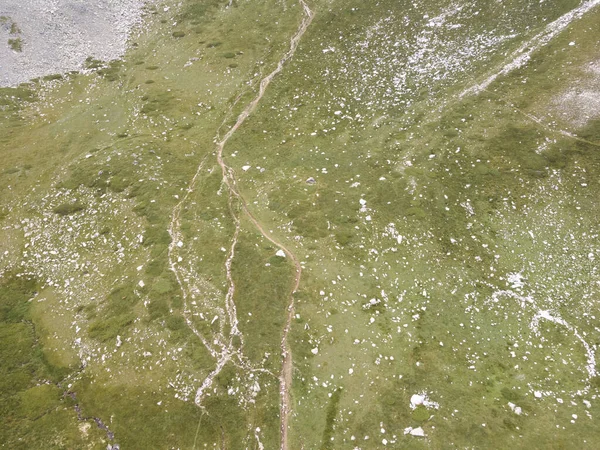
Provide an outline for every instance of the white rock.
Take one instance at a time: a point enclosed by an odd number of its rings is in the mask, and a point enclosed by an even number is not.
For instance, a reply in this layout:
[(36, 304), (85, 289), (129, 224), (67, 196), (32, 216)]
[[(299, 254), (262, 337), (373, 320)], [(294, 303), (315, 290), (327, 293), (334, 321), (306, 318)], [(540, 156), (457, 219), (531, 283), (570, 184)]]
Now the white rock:
[(312, 349), (311, 352), (312, 354), (317, 355), (319, 351), (318, 347), (316, 347)]
[(138, 284), (142, 289), (145, 285), (145, 284), (143, 280), (140, 280), (138, 283)]
[(177, 247), (181, 248), (182, 246), (183, 248), (183, 243), (182, 241), (178, 241), (177, 243)]
[[(411, 409), (415, 409), (418, 406), (422, 405), (429, 409), (431, 408), (438, 409), (439, 407), (439, 403), (430, 400), (425, 392), (420, 394), (415, 394), (411, 396), (410, 405)], [(415, 364), (420, 365), (419, 361)]]
[(525, 280), (522, 273), (518, 272), (520, 273), (509, 273), (508, 276), (508, 283), (512, 289), (519, 289), (523, 288), (525, 284)]
[(420, 427), (410, 430), (409, 434), (413, 436), (420, 437), (425, 437), (425, 435), (424, 430)]
[(250, 165), (246, 165), (242, 167), (242, 170), (247, 171), (252, 167)]
[(411, 408), (414, 409), (418, 406), (423, 404), (425, 400), (426, 396), (418, 394), (413, 394), (415, 395), (412, 395), (410, 400)]
[(282, 250), (281, 249), (276, 252), (276, 256), (283, 257), (285, 258), (286, 257), (286, 253)]
[(508, 405), (515, 414), (520, 415), (521, 415), (522, 411), (522, 408), (518, 406), (511, 402), (509, 402)]
[(542, 398), (542, 393), (539, 391), (535, 391), (534, 394), (535, 398)]

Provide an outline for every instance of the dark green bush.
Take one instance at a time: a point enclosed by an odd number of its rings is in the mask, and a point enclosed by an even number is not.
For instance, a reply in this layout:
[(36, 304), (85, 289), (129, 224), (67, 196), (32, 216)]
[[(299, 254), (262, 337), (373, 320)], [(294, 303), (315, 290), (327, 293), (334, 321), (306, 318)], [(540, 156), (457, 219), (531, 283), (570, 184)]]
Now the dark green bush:
[(78, 202), (74, 203), (64, 203), (54, 208), (53, 212), (62, 216), (70, 215), (85, 209), (84, 205)]
[(12, 50), (16, 51), (17, 52), (22, 52), (23, 46), (23, 40), (20, 38), (10, 38), (12, 39), (8, 39), (8, 44)]
[(53, 74), (45, 76), (42, 79), (45, 81), (49, 81), (60, 80), (64, 77), (60, 74)]

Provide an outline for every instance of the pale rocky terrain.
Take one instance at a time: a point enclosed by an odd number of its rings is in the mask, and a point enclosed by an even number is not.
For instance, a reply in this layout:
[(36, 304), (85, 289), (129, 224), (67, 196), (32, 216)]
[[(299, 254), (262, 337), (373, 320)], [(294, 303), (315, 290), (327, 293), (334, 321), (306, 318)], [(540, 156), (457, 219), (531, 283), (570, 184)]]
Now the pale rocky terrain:
[[(119, 57), (124, 53), (130, 30), (141, 18), (141, 7), (147, 2), (140, 0), (104, 0), (91, 2), (82, 0), (3, 0), (0, 4), (0, 16), (6, 17), (5, 24), (0, 25), (0, 86), (13, 86), (33, 78), (67, 71), (80, 69), (86, 58), (92, 56), (97, 59), (108, 61)], [(8, 39), (22, 39), (22, 51), (15, 51), (9, 46)], [(19, 31), (11, 33), (11, 24), (15, 24)]]

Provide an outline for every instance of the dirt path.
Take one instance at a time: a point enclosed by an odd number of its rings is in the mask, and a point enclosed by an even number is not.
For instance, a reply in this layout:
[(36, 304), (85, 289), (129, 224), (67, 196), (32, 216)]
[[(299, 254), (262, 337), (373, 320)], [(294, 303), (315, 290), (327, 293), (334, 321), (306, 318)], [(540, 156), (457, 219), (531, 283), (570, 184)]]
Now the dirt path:
[[(233, 348), (233, 336), (243, 337), (239, 331), (234, 297), (235, 287), (231, 272), (232, 261), (235, 255), (235, 248), (242, 224), (233, 204), (234, 199), (238, 201), (243, 212), (264, 238), (283, 251), (292, 262), (295, 269), (295, 274), (288, 303), (286, 320), (281, 345), (283, 358), (280, 376), (280, 409), (281, 449), (288, 450), (287, 431), (291, 411), (290, 398), (290, 388), (292, 380), (292, 355), (288, 342), (288, 337), (294, 312), (294, 295), (299, 287), (302, 271), (300, 263), (295, 254), (264, 228), (250, 210), (238, 188), (234, 170), (224, 160), (223, 151), (227, 142), (258, 106), (272, 80), (281, 72), (286, 62), (292, 58), (302, 37), (312, 21), (314, 14), (304, 0), (299, 0), (303, 10), (302, 21), (290, 41), (290, 47), (277, 64), (276, 68), (260, 81), (258, 93), (240, 114), (234, 124), (216, 145), (218, 163), (221, 168), (224, 183), (229, 190), (229, 210), (236, 226), (234, 235), (225, 266), (229, 286), (225, 301), (225, 309), (230, 327), (230, 335), (227, 343), (224, 335), (220, 336), (217, 349), (214, 341), (207, 340), (195, 327), (189, 315), (185, 314), (186, 323), (202, 342), (217, 361), (216, 367), (211, 371), (197, 391), (195, 402), (200, 407), (205, 392), (211, 386), (214, 379), (226, 364), (237, 356), (242, 363), (243, 357), (237, 349)], [(183, 281), (184, 275), (175, 258), (178, 245), (181, 241), (181, 212), (190, 195), (195, 189), (205, 161), (203, 160), (189, 184), (185, 195), (173, 210), (169, 230), (172, 241), (169, 247), (169, 262), (182, 291), (186, 311), (188, 293)]]
[(281, 347), (283, 358), (280, 376), (280, 410), (281, 450), (288, 450), (288, 425), (291, 412), (290, 389), (292, 381), (292, 354), (288, 341), (288, 337), (294, 312), (294, 295), (297, 291), (301, 280), (302, 268), (296, 255), (267, 231), (263, 227), (249, 209), (247, 203), (238, 190), (234, 170), (226, 164), (223, 158), (223, 151), (225, 144), (256, 108), (274, 77), (281, 72), (285, 63), (293, 56), (301, 39), (315, 16), (304, 0), (300, 0), (305, 15), (298, 29), (290, 41), (290, 48), (278, 63), (276, 68), (264, 78), (260, 82), (258, 94), (241, 113), (233, 126), (217, 144), (217, 159), (222, 171), (223, 179), (229, 190), (230, 194), (238, 198), (241, 203), (243, 211), (263, 237), (283, 251), (292, 262), (295, 268), (295, 275), (288, 305), (286, 321), (281, 342)]

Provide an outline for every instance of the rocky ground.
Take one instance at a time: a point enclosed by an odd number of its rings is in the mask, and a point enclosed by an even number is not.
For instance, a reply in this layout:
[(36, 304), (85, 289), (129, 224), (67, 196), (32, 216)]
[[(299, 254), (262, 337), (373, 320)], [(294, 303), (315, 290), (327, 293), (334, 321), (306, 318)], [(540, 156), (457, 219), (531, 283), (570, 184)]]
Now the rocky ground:
[(33, 78), (66, 71), (80, 69), (85, 59), (90, 56), (103, 60), (113, 60), (124, 53), (130, 30), (140, 19), (144, 0), (103, 0), (92, 2), (73, 0), (5, 0), (0, 5), (0, 86), (13, 86)]

